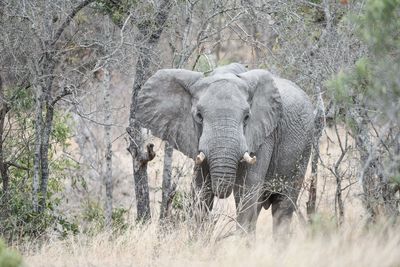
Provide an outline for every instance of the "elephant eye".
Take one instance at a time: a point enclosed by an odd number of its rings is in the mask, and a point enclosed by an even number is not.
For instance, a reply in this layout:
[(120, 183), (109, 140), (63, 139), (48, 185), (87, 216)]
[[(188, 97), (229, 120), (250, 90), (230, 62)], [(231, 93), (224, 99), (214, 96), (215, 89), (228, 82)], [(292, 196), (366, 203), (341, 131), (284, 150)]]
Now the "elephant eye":
[(243, 122), (244, 126), (246, 126), (250, 117), (250, 114), (246, 114), (244, 117)]
[(195, 118), (197, 122), (201, 124), (203, 122), (203, 118), (200, 112), (197, 112)]

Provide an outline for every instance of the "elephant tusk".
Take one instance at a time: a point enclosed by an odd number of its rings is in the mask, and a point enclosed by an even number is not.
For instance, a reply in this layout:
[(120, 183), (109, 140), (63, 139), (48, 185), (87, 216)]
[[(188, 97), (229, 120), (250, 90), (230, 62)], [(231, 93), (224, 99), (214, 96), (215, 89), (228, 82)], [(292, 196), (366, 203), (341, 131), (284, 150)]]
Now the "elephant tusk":
[(246, 153), (243, 156), (243, 160), (242, 158), (241, 162), (246, 162), (250, 164), (255, 164), (256, 162), (256, 156), (250, 156), (248, 152), (244, 152)]
[(205, 154), (202, 152), (200, 152), (197, 156), (195, 160), (196, 165), (200, 165), (204, 160), (205, 158)]

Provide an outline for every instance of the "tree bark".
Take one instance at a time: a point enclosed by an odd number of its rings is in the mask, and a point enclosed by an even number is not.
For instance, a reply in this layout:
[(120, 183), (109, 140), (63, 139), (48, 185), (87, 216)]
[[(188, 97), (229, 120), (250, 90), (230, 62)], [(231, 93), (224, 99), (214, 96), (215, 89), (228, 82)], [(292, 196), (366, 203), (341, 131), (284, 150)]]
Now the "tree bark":
[(307, 203), (306, 202), (308, 220), (311, 222), (312, 218), (316, 211), (317, 190), (318, 176), (318, 167), (319, 149), (314, 147), (312, 155), (311, 170), (311, 180), (309, 188), (309, 197)]
[(162, 184), (162, 200), (160, 210), (160, 220), (163, 220), (167, 218), (170, 210), (170, 208), (172, 201), (172, 194), (175, 194), (175, 190), (171, 187), (172, 181), (171, 183), (172, 177), (172, 165), (173, 147), (167, 142), (165, 142), (164, 157), (163, 179)]
[[(326, 123), (325, 106), (322, 97), (321, 91), (319, 86), (317, 85), (314, 90), (317, 97), (317, 106), (315, 110), (314, 126), (313, 147), (311, 167), (311, 180), (309, 190), (309, 198), (306, 204), (307, 210), (307, 214), (310, 222), (312, 218), (316, 211), (317, 188), (318, 180), (318, 173), (319, 147), (319, 141)], [(310, 52), (316, 52), (319, 48), (322, 42), (325, 41), (327, 35), (331, 30), (331, 17), (329, 7), (329, 1), (325, 0), (323, 2), (325, 18), (326, 18), (326, 24), (325, 28), (321, 34), (320, 41), (310, 48)]]
[(360, 179), (363, 191), (363, 203), (367, 213), (368, 219), (367, 218), (368, 223), (372, 223), (376, 221), (376, 218), (379, 212), (380, 199), (382, 196), (383, 185), (377, 178), (379, 174), (378, 166), (380, 165), (377, 153), (373, 151), (373, 145), (371, 141), (369, 130), (367, 109), (362, 104), (359, 100), (355, 98), (354, 103), (355, 107), (350, 110), (350, 116), (353, 121), (353, 135), (355, 139), (355, 144), (360, 156), (361, 166)]
[[(168, 144), (168, 142), (165, 142), (164, 153), (163, 179), (162, 184), (162, 201), (160, 207), (160, 220), (164, 220), (168, 217), (170, 210), (173, 197), (175, 194), (176, 184), (172, 184), (172, 175), (173, 147)], [(190, 36), (193, 25), (193, 14), (196, 3), (188, 2), (186, 12), (185, 25), (183, 35), (181, 42), (181, 50), (178, 56), (177, 64), (172, 67), (176, 68), (183, 68), (197, 46), (190, 43)]]
[(149, 77), (151, 73), (150, 65), (151, 61), (151, 57), (153, 50), (158, 43), (171, 7), (171, 0), (163, 0), (158, 7), (156, 13), (154, 20), (146, 20), (138, 24), (139, 34), (137, 38), (138, 44), (142, 44), (139, 50), (131, 103), (130, 110), (129, 125), (127, 129), (130, 139), (128, 150), (131, 153), (133, 161), (133, 173), (134, 177), (137, 206), (137, 217), (138, 221), (146, 222), (151, 218), (147, 170), (147, 162), (154, 158), (153, 144), (147, 145), (147, 151), (143, 151), (142, 147), (144, 142), (139, 123), (136, 119), (137, 99), (138, 94), (143, 84)]
[(41, 165), (40, 161), (41, 157), (42, 125), (43, 124), (42, 117), (43, 104), (42, 103), (42, 90), (39, 84), (36, 88), (36, 99), (35, 122), (35, 141), (33, 175), (32, 194), (33, 208), (35, 212), (39, 211), (38, 195), (39, 189), (39, 183), (41, 175)]
[(341, 155), (335, 163), (333, 168), (330, 168), (331, 173), (335, 176), (336, 180), (335, 206), (335, 213), (337, 220), (338, 226), (342, 225), (344, 221), (344, 205), (342, 197), (342, 190), (343, 192), (342, 186), (343, 174), (340, 173), (340, 169), (339, 168), (344, 158), (350, 147), (349, 145), (348, 147), (347, 136), (347, 132), (346, 135), (346, 139), (343, 146), (343, 144), (336, 122), (336, 120), (334, 126), (339, 145), (341, 151)]
[(342, 180), (340, 176), (338, 174), (338, 168), (336, 167), (335, 169), (336, 173), (335, 178), (336, 176), (336, 192), (335, 196), (338, 207), (338, 224), (339, 226), (343, 224), (344, 220), (344, 205), (342, 197), (342, 186), (341, 184)]
[[(54, 98), (52, 96), (53, 82), (55, 77), (54, 73), (57, 63), (56, 55), (57, 51), (57, 43), (64, 31), (70, 24), (72, 20), (79, 11), (95, 0), (85, 0), (73, 8), (64, 21), (56, 31), (54, 37), (50, 40), (44, 38), (43, 57), (37, 63), (38, 68), (37, 73), (38, 77), (44, 77), (37, 82), (36, 87), (36, 107), (35, 116), (36, 120), (35, 129), (35, 141), (34, 164), (33, 186), (32, 190), (33, 196), (33, 209), (37, 212), (42, 212), (46, 207), (47, 188), (49, 176), (49, 160), (48, 155), (54, 115), (54, 106), (58, 100), (69, 93), (65, 90), (61, 95)], [(51, 36), (52, 29), (49, 21), (50, 17), (47, 17), (45, 30), (47, 37)], [(39, 180), (40, 182), (40, 197), (39, 194)]]
[(49, 176), (49, 156), (48, 156), (50, 145), (50, 139), (53, 125), (54, 111), (54, 106), (51, 105), (51, 103), (46, 103), (46, 111), (45, 122), (42, 133), (42, 141), (40, 151), (41, 173), (40, 193), (39, 210), (41, 213), (46, 207), (47, 191)]
[(105, 137), (106, 151), (105, 155), (106, 163), (106, 167), (104, 179), (106, 192), (105, 209), (105, 224), (107, 228), (111, 228), (112, 224), (113, 200), (112, 194), (113, 190), (112, 171), (112, 148), (111, 131), (112, 115), (110, 99), (110, 74), (106, 66), (103, 69), (103, 78), (104, 100), (105, 123), (104, 125)]
[(9, 106), (6, 101), (4, 97), (4, 89), (2, 81), (2, 77), (0, 75), (0, 104), (1, 102), (0, 111), (0, 172), (2, 180), (2, 188), (3, 190), (1, 199), (3, 204), (6, 205), (9, 195), (8, 188), (9, 190), (9, 183), (8, 168), (7, 164), (5, 160), (3, 147), (4, 137), (4, 127), (5, 119), (9, 110)]
[(318, 180), (318, 163), (320, 150), (319, 149), (319, 141), (322, 135), (323, 130), (325, 126), (325, 110), (324, 103), (322, 97), (320, 88), (317, 85), (315, 88), (315, 92), (317, 96), (317, 106), (315, 112), (314, 124), (315, 126), (313, 137), (313, 148), (311, 170), (311, 180), (309, 190), (309, 198), (306, 204), (307, 208), (307, 213), (309, 221), (311, 221), (313, 216), (316, 211), (317, 188)]

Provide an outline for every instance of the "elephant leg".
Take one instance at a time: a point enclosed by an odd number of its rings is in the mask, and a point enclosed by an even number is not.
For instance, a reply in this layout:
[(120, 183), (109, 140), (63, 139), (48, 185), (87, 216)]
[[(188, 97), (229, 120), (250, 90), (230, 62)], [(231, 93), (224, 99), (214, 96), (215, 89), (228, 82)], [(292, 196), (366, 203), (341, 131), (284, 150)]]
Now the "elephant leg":
[(237, 211), (237, 232), (244, 234), (254, 234), (256, 227), (257, 219), (260, 212), (262, 206), (259, 202), (260, 194), (260, 189), (256, 187), (252, 188), (253, 189), (247, 188), (246, 190), (245, 185), (241, 186), (237, 185), (234, 189), (236, 209)]
[(208, 167), (205, 162), (201, 167), (196, 166), (194, 172), (194, 177), (192, 183), (192, 198), (194, 219), (198, 225), (201, 225), (207, 217), (209, 213), (213, 208), (214, 196), (211, 186), (211, 181), (208, 169)]
[(290, 232), (290, 224), (293, 214), (296, 209), (296, 204), (298, 196), (300, 192), (305, 175), (310, 156), (311, 150), (311, 142), (304, 150), (300, 159), (298, 162), (297, 167), (294, 168), (294, 173), (291, 175), (292, 179), (292, 183), (284, 189), (284, 194), (276, 194), (273, 198), (272, 205), (273, 227), (273, 233), (275, 238), (278, 238), (282, 236), (287, 236)]
[(295, 205), (292, 199), (286, 196), (278, 195), (272, 202), (273, 229), (273, 235), (275, 239), (281, 239), (281, 238), (285, 239), (290, 233), (290, 223), (295, 209)]
[(234, 188), (235, 199), (237, 214), (238, 231), (254, 234), (258, 217), (262, 206), (263, 188), (264, 180), (266, 176), (271, 158), (273, 147), (273, 140), (271, 139), (265, 142), (260, 148), (257, 153), (257, 160), (256, 164), (252, 165), (241, 163), (238, 170), (238, 175), (236, 184)]

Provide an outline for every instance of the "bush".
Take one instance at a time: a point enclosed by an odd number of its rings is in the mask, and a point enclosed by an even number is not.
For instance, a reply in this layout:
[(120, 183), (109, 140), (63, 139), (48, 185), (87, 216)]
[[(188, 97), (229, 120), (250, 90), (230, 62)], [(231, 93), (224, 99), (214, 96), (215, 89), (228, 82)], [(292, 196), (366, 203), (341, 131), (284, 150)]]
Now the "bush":
[(46, 198), (48, 199), (45, 210), (39, 213), (34, 211), (32, 200), (32, 185), (34, 150), (34, 132), (35, 122), (33, 118), (34, 98), (32, 90), (23, 88), (7, 88), (6, 97), (10, 103), (10, 109), (8, 113), (8, 125), (4, 127), (8, 132), (4, 137), (3, 148), (4, 162), (9, 162), (7, 172), (9, 179), (8, 193), (4, 195), (4, 188), (1, 188), (0, 203), (0, 233), (9, 242), (43, 236), (49, 230), (58, 232), (62, 236), (77, 232), (77, 226), (66, 219), (58, 210), (61, 200), (59, 196), (63, 189), (63, 182), (67, 174), (66, 170), (78, 167), (70, 160), (60, 156), (58, 149), (68, 146), (68, 141), (71, 135), (71, 128), (70, 117), (56, 113), (54, 120), (54, 125), (51, 137), (51, 145), (49, 153), (50, 173)]
[(20, 254), (13, 250), (8, 249), (5, 244), (3, 240), (0, 239), (0, 267), (17, 267), (22, 266), (22, 258)]

